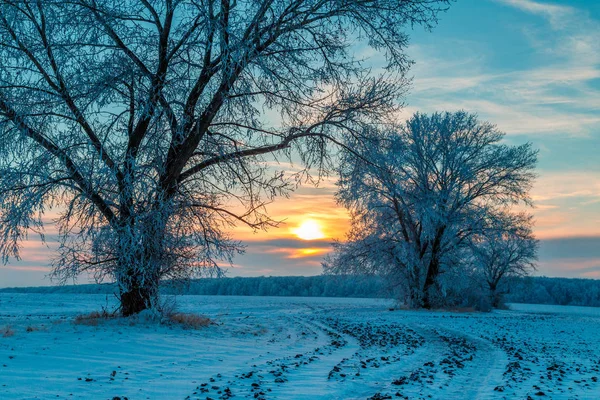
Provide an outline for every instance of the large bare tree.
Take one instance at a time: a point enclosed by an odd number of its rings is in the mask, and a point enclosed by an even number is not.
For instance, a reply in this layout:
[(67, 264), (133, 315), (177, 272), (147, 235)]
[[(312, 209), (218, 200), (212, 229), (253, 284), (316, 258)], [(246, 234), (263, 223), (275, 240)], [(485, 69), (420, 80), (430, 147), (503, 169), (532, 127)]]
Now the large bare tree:
[[(86, 271), (100, 279), (110, 276), (118, 282), (123, 315), (129, 315), (154, 305), (160, 279), (186, 277), (194, 271), (217, 270), (219, 260), (228, 261), (241, 246), (226, 233), (231, 224), (244, 223), (258, 229), (272, 224), (263, 205), (289, 188), (290, 176), (270, 169), (267, 161), (298, 156), (306, 170), (327, 168), (329, 160), (326, 144), (360, 131), (362, 125), (378, 121), (395, 107), (397, 96), (406, 87), (405, 72), (410, 63), (403, 52), (407, 42), (406, 25), (433, 26), (444, 0), (0, 0), (0, 250), (3, 257), (18, 256), (20, 243), (29, 231), (41, 231), (45, 212), (57, 209), (60, 243), (53, 274), (64, 281)], [(369, 47), (386, 54), (386, 70), (376, 76), (355, 52)]]
[(376, 273), (390, 276), (393, 281), (405, 284), (411, 306), (430, 308), (434, 306), (440, 275), (468, 261), (472, 238), (484, 232), (486, 222), (506, 213), (514, 205), (531, 203), (529, 192), (535, 176), (533, 171), (537, 161), (537, 153), (529, 143), (518, 146), (511, 146), (501, 142), (504, 135), (492, 124), (479, 121), (475, 115), (462, 112), (451, 113), (416, 114), (398, 128), (383, 130), (372, 129), (359, 140), (350, 137), (340, 169), (337, 197), (338, 201), (352, 212), (352, 227), (346, 242), (336, 244), (337, 250), (325, 263), (325, 271), (333, 273)]

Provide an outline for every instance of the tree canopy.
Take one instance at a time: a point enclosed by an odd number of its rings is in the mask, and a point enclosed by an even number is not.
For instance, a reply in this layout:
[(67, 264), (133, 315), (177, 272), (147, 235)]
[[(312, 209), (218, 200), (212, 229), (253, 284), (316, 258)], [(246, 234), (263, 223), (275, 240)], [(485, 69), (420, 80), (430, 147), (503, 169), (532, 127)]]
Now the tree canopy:
[(341, 164), (337, 196), (338, 202), (350, 210), (352, 215), (352, 227), (346, 243), (337, 243), (337, 253), (325, 263), (327, 273), (380, 273), (390, 276), (400, 284), (408, 285), (411, 305), (430, 307), (435, 300), (431, 296), (440, 295), (445, 291), (439, 276), (466, 268), (475, 237), (489, 230), (490, 223), (506, 217), (514, 205), (532, 203), (528, 193), (533, 181), (537, 154), (529, 143), (513, 147), (501, 142), (504, 135), (492, 124), (479, 121), (475, 115), (462, 112), (451, 113), (416, 114), (405, 123), (397, 128), (384, 131), (373, 129), (361, 140), (350, 139)]

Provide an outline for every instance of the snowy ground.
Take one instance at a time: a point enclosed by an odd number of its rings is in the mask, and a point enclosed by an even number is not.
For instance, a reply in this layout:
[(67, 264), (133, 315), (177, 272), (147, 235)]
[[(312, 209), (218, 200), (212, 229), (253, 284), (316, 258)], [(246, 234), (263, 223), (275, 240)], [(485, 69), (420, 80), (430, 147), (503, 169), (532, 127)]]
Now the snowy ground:
[[(130, 324), (127, 320), (112, 321), (96, 326), (75, 325), (72, 317), (101, 308), (113, 299), (96, 295), (49, 295), (0, 293), (0, 399), (195, 399), (199, 398), (318, 399), (384, 399), (388, 398), (483, 399), (571, 398), (599, 399), (600, 393), (600, 309), (569, 307), (513, 305), (513, 310), (487, 314), (473, 313), (390, 311), (391, 302), (371, 299), (338, 299), (184, 296), (176, 300), (181, 311), (200, 313), (213, 318), (218, 324), (201, 330), (190, 330), (147, 323)], [(14, 335), (1, 336), (9, 325)]]

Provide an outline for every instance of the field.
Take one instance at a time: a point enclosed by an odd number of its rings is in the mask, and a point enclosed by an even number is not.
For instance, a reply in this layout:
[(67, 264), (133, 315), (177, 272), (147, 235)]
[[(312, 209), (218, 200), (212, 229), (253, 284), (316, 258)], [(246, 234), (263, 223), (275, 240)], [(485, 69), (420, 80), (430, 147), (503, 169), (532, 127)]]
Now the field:
[(393, 303), (386, 300), (365, 299), (181, 296), (176, 299), (178, 310), (209, 316), (215, 323), (199, 330), (163, 325), (143, 319), (122, 319), (76, 323), (75, 317), (114, 304), (114, 298), (100, 295), (48, 294), (4, 294), (0, 295), (0, 399), (215, 399), (240, 398), (275, 399), (385, 399), (389, 398), (480, 399), (525, 399), (529, 398), (598, 399), (600, 394), (600, 309), (575, 307), (512, 305), (512, 310), (489, 313), (463, 313), (391, 310)]

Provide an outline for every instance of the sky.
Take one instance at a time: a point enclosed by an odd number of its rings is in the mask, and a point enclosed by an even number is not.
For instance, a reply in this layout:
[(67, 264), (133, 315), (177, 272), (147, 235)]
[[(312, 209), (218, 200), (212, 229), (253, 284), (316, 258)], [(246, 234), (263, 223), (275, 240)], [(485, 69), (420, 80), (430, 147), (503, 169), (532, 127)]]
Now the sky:
[[(532, 210), (536, 221), (535, 234), (541, 242), (537, 275), (571, 277), (600, 278), (600, 156), (600, 61), (600, 0), (531, 1), (527, 0), (457, 0), (441, 17), (438, 25), (431, 33), (418, 28), (411, 32), (411, 43), (407, 52), (415, 63), (410, 73), (413, 78), (411, 88), (405, 99), (406, 106), (403, 112), (407, 117), (415, 112), (454, 111), (461, 109), (478, 114), (481, 119), (492, 122), (507, 134), (506, 141), (512, 144), (531, 142), (539, 151), (538, 178), (532, 192), (535, 206)], [(335, 181), (331, 178), (323, 181), (318, 187), (302, 186), (288, 198), (278, 199), (268, 207), (273, 218), (284, 221), (278, 228), (255, 233), (241, 226), (234, 230), (234, 236), (247, 244), (246, 253), (237, 257), (228, 272), (229, 276), (314, 275), (322, 273), (321, 262), (333, 239), (343, 239), (350, 220), (345, 210), (334, 203)], [(51, 250), (33, 239), (25, 244), (21, 261), (11, 260), (9, 264), (0, 268), (0, 287), (51, 285), (47, 277)]]

